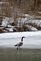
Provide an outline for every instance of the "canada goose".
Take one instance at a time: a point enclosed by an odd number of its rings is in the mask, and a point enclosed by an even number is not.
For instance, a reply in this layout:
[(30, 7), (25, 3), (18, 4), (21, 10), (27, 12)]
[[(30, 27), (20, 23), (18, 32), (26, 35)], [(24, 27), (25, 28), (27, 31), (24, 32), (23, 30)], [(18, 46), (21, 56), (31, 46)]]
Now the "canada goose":
[(17, 46), (17, 51), (19, 47), (23, 45), (23, 38), (25, 38), (24, 35), (21, 39), (21, 42), (18, 43), (13, 46)]

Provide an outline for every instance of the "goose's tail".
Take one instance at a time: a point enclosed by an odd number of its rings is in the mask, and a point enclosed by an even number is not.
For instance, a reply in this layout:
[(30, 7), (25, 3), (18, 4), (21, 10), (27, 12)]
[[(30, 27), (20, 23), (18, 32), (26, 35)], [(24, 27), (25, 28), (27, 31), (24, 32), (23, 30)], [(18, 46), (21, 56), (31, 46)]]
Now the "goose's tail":
[(18, 46), (16, 45), (18, 44), (14, 45), (14, 46)]

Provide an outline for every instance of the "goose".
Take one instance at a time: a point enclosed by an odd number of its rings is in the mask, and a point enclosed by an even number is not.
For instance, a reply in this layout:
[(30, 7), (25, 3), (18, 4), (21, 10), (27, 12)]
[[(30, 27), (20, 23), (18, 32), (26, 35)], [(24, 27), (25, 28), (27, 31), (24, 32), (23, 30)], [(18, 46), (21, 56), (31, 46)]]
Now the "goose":
[(18, 43), (13, 46), (17, 47), (17, 51), (19, 47), (23, 45), (23, 38), (26, 38), (24, 36), (21, 38), (21, 42)]

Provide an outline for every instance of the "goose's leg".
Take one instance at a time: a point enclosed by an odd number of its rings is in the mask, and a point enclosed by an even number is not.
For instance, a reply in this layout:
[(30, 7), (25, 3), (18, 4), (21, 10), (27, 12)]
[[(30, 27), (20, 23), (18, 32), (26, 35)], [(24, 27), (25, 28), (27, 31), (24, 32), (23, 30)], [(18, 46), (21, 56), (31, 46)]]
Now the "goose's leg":
[(17, 50), (18, 52), (18, 48), (17, 46)]
[(19, 45), (19, 49), (21, 52), (21, 47)]

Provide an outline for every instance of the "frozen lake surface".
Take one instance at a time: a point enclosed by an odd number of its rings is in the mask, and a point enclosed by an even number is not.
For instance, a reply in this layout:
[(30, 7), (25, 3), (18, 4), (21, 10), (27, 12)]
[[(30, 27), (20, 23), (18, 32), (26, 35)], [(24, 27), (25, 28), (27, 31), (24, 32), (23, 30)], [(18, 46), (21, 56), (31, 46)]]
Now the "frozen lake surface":
[(23, 39), (23, 46), (20, 48), (41, 48), (41, 31), (37, 31), (35, 32), (21, 32), (9, 33), (1, 33), (0, 36), (0, 47), (14, 47), (15, 44), (21, 41), (21, 37), (24, 36), (26, 37)]

